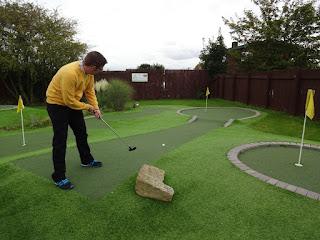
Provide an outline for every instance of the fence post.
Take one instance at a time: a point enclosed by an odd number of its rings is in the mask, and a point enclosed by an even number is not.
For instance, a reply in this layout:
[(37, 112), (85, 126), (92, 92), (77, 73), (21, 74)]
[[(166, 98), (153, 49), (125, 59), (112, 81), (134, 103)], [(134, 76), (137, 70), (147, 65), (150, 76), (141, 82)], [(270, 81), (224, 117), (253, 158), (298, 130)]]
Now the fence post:
[(221, 75), (219, 75), (216, 82), (217, 82), (216, 85), (216, 97), (219, 98), (220, 98), (220, 81)]
[(250, 101), (250, 96), (251, 92), (250, 91), (251, 77), (251, 73), (248, 73), (247, 78), (247, 83), (248, 81), (247, 88), (247, 99), (246, 104), (249, 105)]
[(265, 104), (265, 108), (268, 109), (270, 104), (271, 87), (270, 73), (268, 71), (266, 77), (267, 84), (266, 95)]
[(222, 94), (221, 98), (224, 99), (225, 93), (225, 75), (223, 75), (222, 82)]
[(296, 115), (297, 115), (299, 111), (298, 106), (299, 108), (300, 91), (300, 86), (301, 72), (301, 68), (296, 68), (294, 72), (295, 88), (295, 94), (294, 99), (293, 114)]
[(236, 78), (236, 74), (234, 74), (233, 83), (233, 93), (232, 100), (235, 101), (236, 101), (236, 95), (237, 89)]

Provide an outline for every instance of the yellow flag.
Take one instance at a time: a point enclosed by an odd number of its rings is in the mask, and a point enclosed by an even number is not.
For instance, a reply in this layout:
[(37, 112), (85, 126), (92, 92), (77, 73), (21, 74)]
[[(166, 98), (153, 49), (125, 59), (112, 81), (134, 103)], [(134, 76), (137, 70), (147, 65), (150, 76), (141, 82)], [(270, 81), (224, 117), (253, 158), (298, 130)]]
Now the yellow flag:
[(312, 89), (308, 89), (306, 104), (305, 108), (306, 110), (306, 114), (310, 119), (314, 119), (313, 118), (315, 114), (314, 107), (313, 90)]
[(209, 89), (207, 86), (206, 95), (207, 96), (210, 94)]
[(17, 113), (21, 111), (20, 110), (24, 109), (23, 101), (21, 97), (21, 95), (19, 95), (18, 105), (17, 109)]

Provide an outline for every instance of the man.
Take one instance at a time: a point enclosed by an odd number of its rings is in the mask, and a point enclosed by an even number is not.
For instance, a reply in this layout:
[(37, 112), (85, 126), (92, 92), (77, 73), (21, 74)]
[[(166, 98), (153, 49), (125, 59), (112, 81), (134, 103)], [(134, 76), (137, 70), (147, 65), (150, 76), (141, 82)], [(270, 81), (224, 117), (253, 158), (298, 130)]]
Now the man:
[[(54, 135), (52, 144), (53, 148), (52, 154), (54, 169), (52, 176), (53, 180), (57, 186), (64, 190), (68, 190), (74, 187), (65, 175), (66, 171), (65, 161), (67, 137), (68, 133), (68, 126), (70, 126), (76, 138), (77, 147), (80, 157), (82, 167), (101, 167), (102, 163), (95, 160), (91, 154), (87, 139), (87, 132), (82, 110), (87, 110), (93, 113), (97, 119), (101, 119), (101, 113), (100, 113), (94, 89), (94, 75), (102, 71), (107, 61), (99, 52), (94, 51), (87, 54), (84, 60), (70, 63), (60, 68), (53, 78), (49, 85), (46, 93), (47, 99), (47, 110), (53, 126)], [(84, 92), (89, 104), (87, 104), (80, 101)]]

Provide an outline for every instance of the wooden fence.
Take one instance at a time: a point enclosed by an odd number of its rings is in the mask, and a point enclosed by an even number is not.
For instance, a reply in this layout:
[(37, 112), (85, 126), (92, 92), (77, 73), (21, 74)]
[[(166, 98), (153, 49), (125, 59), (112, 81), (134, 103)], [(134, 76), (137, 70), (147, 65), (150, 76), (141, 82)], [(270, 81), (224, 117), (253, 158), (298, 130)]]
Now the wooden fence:
[(292, 115), (304, 116), (304, 112), (307, 90), (311, 89), (315, 90), (314, 100), (315, 104), (315, 119), (320, 121), (320, 69), (308, 70), (294, 69), (296, 70), (282, 70), (270, 72), (263, 72), (219, 75), (213, 81), (210, 86), (211, 91), (215, 97), (229, 100), (242, 102), (246, 104), (272, 109), (288, 113)]
[[(209, 81), (210, 77), (207, 71), (195, 70), (143, 70), (129, 69), (125, 71), (106, 71), (99, 74), (95, 76), (95, 80), (98, 81), (102, 79), (110, 80), (116, 78), (121, 79), (127, 82), (132, 85), (135, 91), (134, 99), (140, 100), (141, 99), (151, 99), (174, 98), (188, 99), (189, 98), (196, 98), (201, 92), (204, 93), (207, 86), (209, 86)], [(132, 73), (148, 73), (148, 82), (132, 82)]]
[(165, 70), (165, 80), (166, 98), (175, 98), (188, 99), (197, 98), (201, 94), (205, 94), (206, 89), (209, 85), (210, 77), (208, 71), (194, 70)]
[[(320, 69), (308, 70), (294, 69), (296, 70), (282, 70), (270, 72), (259, 72), (217, 75), (212, 81), (207, 71), (195, 70), (145, 70), (129, 69), (125, 71), (105, 71), (95, 76), (95, 80), (99, 80), (104, 78), (108, 80), (115, 78), (121, 79), (132, 85), (135, 91), (134, 99), (138, 100), (143, 99), (151, 99), (174, 98), (188, 99), (197, 98), (200, 94), (204, 94), (208, 85), (211, 93), (209, 97), (215, 97), (228, 100), (242, 102), (248, 105), (252, 105), (276, 110), (288, 113), (292, 115), (304, 116), (304, 110), (307, 91), (309, 89), (315, 90), (314, 103), (315, 101), (315, 119), (320, 121)], [(148, 82), (132, 82), (132, 73), (148, 73)], [(11, 99), (5, 93), (4, 86), (0, 86), (1, 100), (3, 102)]]

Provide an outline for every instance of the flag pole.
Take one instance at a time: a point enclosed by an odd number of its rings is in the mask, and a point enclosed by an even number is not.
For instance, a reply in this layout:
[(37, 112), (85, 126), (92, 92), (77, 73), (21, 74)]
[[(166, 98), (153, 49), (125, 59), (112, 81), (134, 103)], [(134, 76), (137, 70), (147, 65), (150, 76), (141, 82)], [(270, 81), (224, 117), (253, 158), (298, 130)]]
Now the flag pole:
[(207, 86), (206, 93), (206, 105), (205, 112), (207, 112), (207, 107), (208, 97), (210, 93), (209, 89)]
[(207, 107), (208, 95), (206, 97), (206, 105), (205, 112), (207, 112)]
[(302, 138), (300, 147), (300, 151), (298, 163), (294, 164), (297, 166), (302, 167), (303, 165), (301, 164), (301, 160), (302, 150), (304, 138), (305, 131), (306, 119), (306, 115), (307, 111), (306, 109), (305, 114), (303, 129)]
[(22, 111), (23, 111), (21, 108), (21, 120), (22, 128), (23, 142), (22, 146), (23, 146), (27, 145), (25, 143), (24, 128), (23, 119), (23, 115)]

